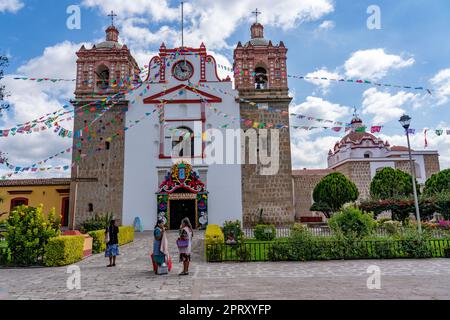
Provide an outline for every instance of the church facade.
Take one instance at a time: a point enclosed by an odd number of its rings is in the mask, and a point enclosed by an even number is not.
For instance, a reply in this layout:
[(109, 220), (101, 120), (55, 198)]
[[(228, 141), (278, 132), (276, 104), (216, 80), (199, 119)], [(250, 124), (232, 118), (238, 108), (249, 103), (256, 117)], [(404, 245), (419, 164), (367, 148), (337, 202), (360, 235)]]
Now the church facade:
[[(351, 131), (329, 151), (328, 168), (317, 170), (292, 170), (289, 116), (290, 101), (287, 72), (287, 49), (283, 42), (274, 45), (271, 40), (265, 39), (263, 25), (256, 22), (251, 27), (251, 38), (244, 43), (238, 42), (234, 52), (234, 88), (230, 78), (221, 79), (218, 75), (218, 65), (203, 43), (197, 48), (184, 47), (168, 48), (162, 43), (158, 55), (150, 58), (144, 81), (139, 67), (127, 46), (118, 42), (119, 31), (112, 25), (106, 29), (106, 40), (88, 49), (83, 46), (77, 53), (77, 74), (74, 104), (75, 111), (74, 130), (83, 134), (74, 135), (68, 225), (73, 229), (92, 216), (110, 213), (123, 225), (133, 225), (138, 217), (145, 230), (153, 229), (157, 219), (163, 219), (169, 229), (178, 229), (182, 218), (189, 217), (195, 228), (203, 228), (209, 223), (222, 225), (224, 221), (239, 220), (246, 226), (254, 226), (262, 215), (264, 222), (283, 225), (312, 218), (322, 219), (319, 213), (310, 212), (313, 188), (326, 174), (336, 171), (343, 173), (357, 184), (362, 198), (367, 198), (370, 182), (377, 170), (387, 166), (409, 170), (406, 148), (394, 147), (369, 133), (357, 129), (363, 126), (362, 120), (356, 117), (352, 121)], [(439, 171), (439, 155), (434, 151), (413, 151), (418, 179), (422, 183), (434, 173)], [(267, 173), (267, 163), (261, 160), (261, 153), (277, 155), (274, 172)]]
[[(218, 76), (216, 62), (202, 43), (198, 48), (168, 48), (162, 43), (158, 55), (150, 59), (145, 82), (141, 80), (139, 67), (127, 47), (118, 42), (119, 31), (112, 25), (106, 31), (106, 40), (88, 49), (83, 46), (77, 53), (77, 83), (74, 102), (75, 114), (74, 131), (83, 133), (73, 139), (73, 162), (70, 209), (70, 226), (74, 228), (93, 215), (111, 213), (123, 224), (130, 225), (138, 218), (145, 229), (152, 229), (157, 219), (164, 219), (169, 228), (177, 229), (182, 218), (188, 216), (196, 228), (204, 227), (209, 223), (223, 224), (226, 220), (239, 220), (247, 224), (255, 223), (261, 211), (269, 222), (280, 224), (294, 221), (291, 174), (291, 163), (288, 109), (291, 99), (288, 95), (286, 64), (286, 48), (282, 42), (276, 46), (264, 38), (263, 25), (256, 23), (251, 26), (251, 39), (243, 46), (240, 42), (235, 50), (235, 69), (243, 70), (235, 75), (235, 90), (229, 77), (222, 79)], [(243, 118), (267, 122), (286, 123), (279, 136), (281, 146), (277, 175), (261, 174), (262, 164), (246, 164), (252, 151), (245, 143), (249, 131), (257, 129), (242, 122)], [(213, 131), (233, 141), (234, 148), (220, 146), (227, 160), (217, 162), (217, 142), (209, 133)], [(280, 112), (275, 113), (255, 107), (255, 103), (278, 108)], [(225, 125), (223, 115), (232, 120)]]

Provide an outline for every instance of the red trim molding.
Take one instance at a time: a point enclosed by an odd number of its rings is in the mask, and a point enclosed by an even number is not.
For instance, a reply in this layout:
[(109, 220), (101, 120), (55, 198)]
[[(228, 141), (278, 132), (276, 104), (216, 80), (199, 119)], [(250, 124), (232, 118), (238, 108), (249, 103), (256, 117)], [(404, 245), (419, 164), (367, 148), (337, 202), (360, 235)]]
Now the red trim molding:
[[(182, 103), (187, 104), (198, 104), (203, 102), (214, 103), (222, 103), (222, 98), (218, 97), (204, 91), (197, 89), (192, 89), (191, 87), (184, 84), (179, 85), (149, 97), (145, 98), (143, 101), (144, 104), (178, 104)], [(199, 94), (206, 99), (193, 99), (173, 100), (161, 99), (166, 95), (176, 91), (183, 90), (181, 89), (187, 90), (196, 94)]]

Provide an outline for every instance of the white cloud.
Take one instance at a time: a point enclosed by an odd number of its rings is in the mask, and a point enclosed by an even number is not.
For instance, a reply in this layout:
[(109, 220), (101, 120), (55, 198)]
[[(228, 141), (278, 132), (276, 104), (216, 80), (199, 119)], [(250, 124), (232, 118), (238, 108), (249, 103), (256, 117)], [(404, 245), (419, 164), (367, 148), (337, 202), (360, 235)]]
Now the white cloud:
[[(334, 10), (332, 0), (282, 0), (275, 2), (271, 1), (241, 0), (193, 0), (185, 5), (185, 41), (187, 45), (197, 47), (202, 41), (210, 49), (221, 49), (231, 47), (226, 41), (241, 23), (253, 21), (251, 12), (257, 7), (263, 13), (258, 19), (267, 26), (279, 27), (285, 30), (293, 28), (302, 22), (318, 20)], [(148, 46), (148, 42), (153, 43), (165, 41), (168, 46), (180, 46), (181, 38), (178, 23), (180, 15), (179, 4), (164, 0), (136, 0), (125, 2), (121, 0), (104, 1), (100, 0), (84, 0), (83, 4), (88, 7), (99, 8), (104, 15), (111, 10), (115, 10), (120, 13), (117, 24), (125, 26), (122, 34), (125, 39), (132, 41), (134, 45)], [(159, 24), (158, 30), (150, 31), (147, 26), (152, 22)]]
[[(410, 135), (410, 140), (412, 149), (416, 150), (439, 150), (441, 170), (445, 169), (450, 168), (450, 135), (445, 135), (437, 136), (433, 131), (435, 130), (430, 130), (427, 134), (428, 147), (425, 149), (425, 137), (423, 131), (417, 132), (413, 135)], [(381, 134), (380, 137), (385, 141), (387, 140), (391, 146), (395, 145), (400, 146), (406, 146), (406, 139), (404, 134), (390, 135)], [(439, 126), (439, 128), (449, 128), (449, 126), (444, 124), (443, 126)]]
[(138, 15), (142, 15), (144, 13), (149, 16), (153, 21), (157, 22), (163, 20), (168, 20), (170, 21), (179, 19), (179, 9), (169, 6), (169, 1), (165, 0), (134, 0), (130, 1), (116, 0), (110, 0), (106, 1), (102, 0), (84, 0), (82, 4), (87, 7), (98, 7), (104, 15), (108, 14), (113, 10), (120, 15), (118, 19), (124, 19)]
[(399, 69), (411, 66), (415, 63), (414, 58), (404, 58), (400, 56), (385, 53), (384, 49), (372, 49), (368, 50), (362, 50), (354, 52), (349, 59), (345, 62), (344, 66), (347, 76), (353, 78), (362, 78), (370, 80), (378, 80), (386, 76), (387, 73), (392, 70)]
[(378, 91), (377, 88), (370, 88), (363, 93), (363, 103), (362, 101), (363, 110), (362, 114), (368, 114), (374, 116), (373, 120), (374, 124), (383, 124), (392, 120), (399, 119), (403, 115), (405, 111), (403, 107), (409, 104), (412, 105), (416, 102), (420, 95), (407, 92), (401, 91), (394, 95), (391, 95), (390, 93)]
[(0, 13), (5, 12), (10, 12), (15, 13), (17, 12), (24, 7), (24, 3), (23, 3), (19, 0), (0, 0)]
[(292, 129), (291, 132), (292, 137), (291, 146), (291, 153), (293, 169), (301, 169), (305, 168), (318, 169), (327, 168), (327, 161), (328, 151), (333, 148), (335, 143), (341, 139), (337, 136), (326, 136), (314, 138), (311, 138), (311, 132), (302, 130), (298, 130)]
[(321, 78), (334, 79), (338, 79), (343, 78), (336, 72), (331, 72), (326, 69), (327, 68), (322, 68), (322, 69), (306, 74), (306, 77), (315, 78), (320, 78), (318, 79), (307, 79), (306, 81), (311, 83), (319, 87), (323, 94), (327, 94), (331, 85), (334, 81), (324, 80), (320, 80)]
[(444, 69), (438, 72), (430, 81), (434, 88), (434, 95), (438, 100), (437, 104), (440, 105), (444, 104), (448, 102), (450, 97), (450, 68), (446, 69)]
[(335, 25), (335, 22), (331, 20), (324, 20), (319, 26), (317, 30), (320, 31), (324, 31), (334, 29)]
[[(74, 82), (58, 82), (54, 83), (14, 80), (8, 77), (3, 80), (8, 90), (11, 94), (8, 98), (12, 109), (1, 118), (1, 128), (11, 128), (19, 123), (30, 121), (48, 113), (61, 109), (63, 104), (67, 104), (73, 95), (74, 87)], [(71, 139), (58, 137), (51, 129), (46, 131), (27, 135), (19, 134), (15, 136), (6, 138), (0, 138), (0, 150), (7, 153), (11, 164), (22, 166), (28, 166), (70, 147), (72, 143)], [(83, 44), (76, 44), (66, 41), (44, 49), (43, 55), (34, 58), (18, 68), (18, 73), (32, 77), (42, 77), (72, 79), (75, 75), (76, 57), (75, 53)], [(69, 171), (62, 172), (51, 171), (37, 174), (19, 174), (16, 178), (70, 175)], [(70, 153), (49, 161), (44, 165), (67, 165), (71, 163)], [(70, 130), (74, 127), (72, 121), (65, 121), (60, 124)], [(1, 167), (0, 174), (9, 173), (9, 169)]]
[(306, 101), (298, 105), (291, 107), (290, 111), (296, 113), (327, 120), (333, 120), (344, 119), (351, 115), (351, 108), (346, 106), (341, 105), (332, 103), (321, 98), (317, 97), (307, 96)]

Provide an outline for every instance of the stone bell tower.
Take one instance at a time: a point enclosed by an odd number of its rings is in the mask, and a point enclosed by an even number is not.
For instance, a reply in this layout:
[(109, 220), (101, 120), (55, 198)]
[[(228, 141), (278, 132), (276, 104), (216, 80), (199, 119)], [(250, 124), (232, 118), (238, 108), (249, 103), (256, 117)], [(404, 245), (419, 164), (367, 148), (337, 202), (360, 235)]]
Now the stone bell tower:
[[(245, 226), (253, 225), (258, 222), (259, 214), (262, 208), (264, 222), (279, 225), (287, 224), (294, 221), (291, 156), (289, 120), (289, 105), (292, 99), (288, 94), (287, 72), (286, 67), (287, 49), (282, 41), (276, 46), (271, 41), (264, 38), (264, 26), (256, 21), (251, 27), (251, 39), (243, 45), (240, 41), (234, 51), (235, 86), (239, 93), (241, 127), (246, 134), (249, 129), (257, 130), (258, 138), (262, 129), (255, 129), (255, 124), (245, 123), (247, 119), (265, 124), (265, 128), (270, 127), (266, 144), (270, 155), (271, 150), (270, 143), (272, 136), (270, 130), (277, 130), (279, 134), (279, 170), (273, 175), (263, 175), (261, 170), (263, 166), (259, 160), (256, 164), (249, 164), (248, 138), (245, 133), (241, 140), (246, 142), (245, 159), (242, 166), (243, 218)], [(258, 152), (265, 147), (258, 142)], [(260, 12), (256, 11), (256, 18)]]
[[(122, 219), (125, 114), (128, 107), (128, 103), (123, 92), (136, 84), (139, 80), (139, 68), (126, 45), (119, 44), (118, 40), (119, 32), (113, 22), (106, 30), (106, 40), (88, 49), (83, 45), (77, 53), (77, 71), (75, 99), (72, 103), (75, 109), (72, 166), (72, 177), (70, 201), (70, 229), (79, 228), (80, 224), (88, 218), (96, 214), (104, 214), (111, 213), (120, 223)], [(112, 12), (111, 17), (115, 16)]]

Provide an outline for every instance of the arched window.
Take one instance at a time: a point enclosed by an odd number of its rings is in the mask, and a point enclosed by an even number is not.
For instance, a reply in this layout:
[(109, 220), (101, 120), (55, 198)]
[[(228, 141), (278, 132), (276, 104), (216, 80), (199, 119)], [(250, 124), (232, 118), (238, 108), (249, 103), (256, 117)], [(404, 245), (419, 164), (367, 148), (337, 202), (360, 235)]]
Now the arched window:
[(255, 89), (260, 90), (267, 89), (268, 87), (268, 81), (267, 72), (265, 68), (261, 67), (257, 67), (255, 70)]
[(103, 64), (98, 67), (96, 72), (97, 78), (97, 89), (104, 90), (108, 88), (109, 86), (110, 76), (109, 69)]
[(177, 127), (172, 136), (172, 155), (176, 157), (185, 157), (192, 158), (194, 155), (194, 133), (190, 128), (186, 127)]
[(25, 198), (14, 198), (13, 200), (12, 198), (10, 205), (10, 209), (11, 211), (15, 208), (22, 205), (26, 205), (27, 207), (29, 199)]
[(89, 203), (88, 206), (88, 212), (93, 212), (94, 210), (93, 204), (91, 203)]

